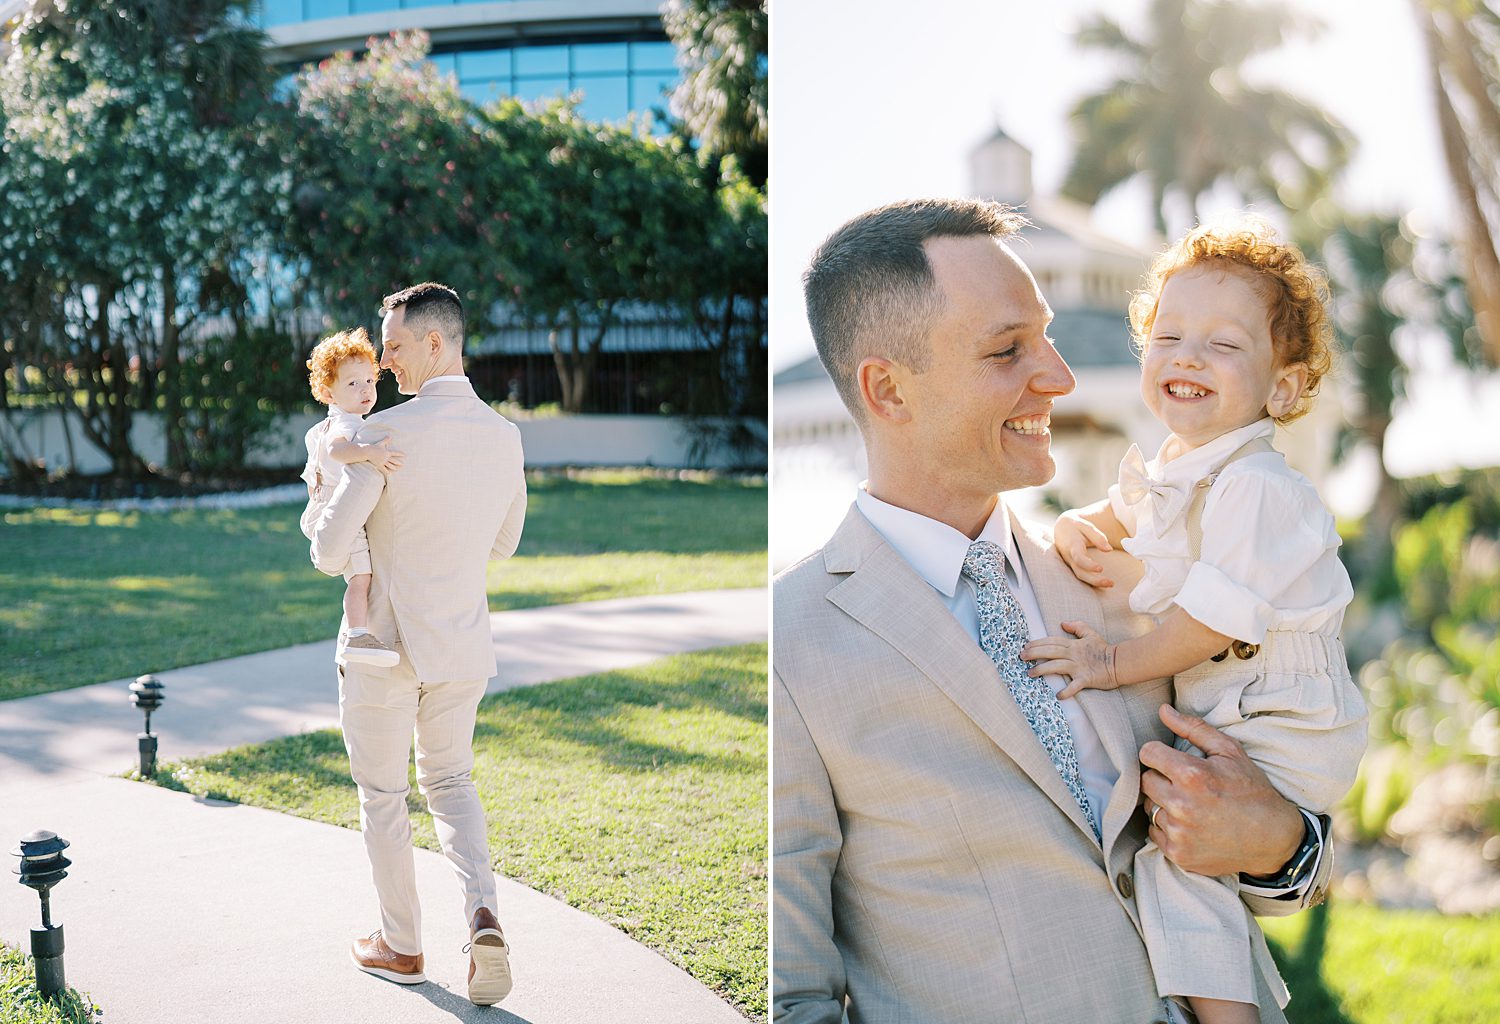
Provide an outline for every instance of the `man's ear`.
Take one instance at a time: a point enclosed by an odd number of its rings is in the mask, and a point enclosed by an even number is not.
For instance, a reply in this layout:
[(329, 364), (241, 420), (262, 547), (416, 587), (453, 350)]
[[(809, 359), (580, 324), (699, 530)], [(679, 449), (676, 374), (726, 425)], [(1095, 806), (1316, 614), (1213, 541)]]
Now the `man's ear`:
[(1280, 369), (1266, 406), (1267, 413), (1273, 418), (1279, 418), (1292, 410), (1300, 399), (1307, 382), (1308, 372), (1306, 364), (1298, 362), (1286, 365)]
[(431, 330), (426, 337), (430, 350), (431, 354), (436, 355), (442, 348), (444, 344), (442, 336), (437, 330)]
[(856, 370), (856, 380), (863, 405), (868, 416), (875, 420), (881, 420), (892, 423), (902, 423), (910, 421), (912, 413), (903, 393), (902, 382), (907, 371), (902, 365), (883, 357), (869, 356), (861, 361)]

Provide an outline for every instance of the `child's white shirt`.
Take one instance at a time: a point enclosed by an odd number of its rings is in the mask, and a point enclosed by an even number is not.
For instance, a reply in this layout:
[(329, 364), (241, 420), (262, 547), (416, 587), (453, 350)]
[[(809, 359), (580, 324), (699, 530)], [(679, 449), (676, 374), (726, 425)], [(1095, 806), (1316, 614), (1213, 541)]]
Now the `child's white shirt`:
[(305, 444), (308, 458), (301, 478), (313, 489), (317, 489), (319, 473), (321, 476), (323, 501), (327, 501), (343, 477), (344, 465), (332, 457), (330, 448), (337, 440), (351, 440), (363, 426), (364, 417), (357, 413), (350, 413), (330, 404), (326, 419), (309, 429), (305, 436)]
[[(1171, 436), (1152, 461), (1144, 463), (1145, 488), (1126, 485), (1135, 500), (1126, 500), (1121, 488), (1142, 465), (1135, 445), (1123, 464), (1121, 481), (1109, 489), (1110, 508), (1131, 536), (1122, 546), (1144, 564), (1144, 576), (1129, 596), (1132, 610), (1159, 616), (1176, 604), (1204, 626), (1239, 640), (1262, 644), (1267, 630), (1296, 630), (1336, 637), (1353, 590), (1347, 572), (1336, 555), (1340, 540), (1332, 518), (1311, 482), (1289, 467), (1280, 452), (1258, 452), (1224, 466), (1228, 457), (1252, 439), (1274, 434), (1274, 421), (1267, 417), (1163, 462), (1183, 442)], [(1186, 512), (1196, 481), (1220, 473), (1203, 508), (1201, 554), (1193, 561)]]

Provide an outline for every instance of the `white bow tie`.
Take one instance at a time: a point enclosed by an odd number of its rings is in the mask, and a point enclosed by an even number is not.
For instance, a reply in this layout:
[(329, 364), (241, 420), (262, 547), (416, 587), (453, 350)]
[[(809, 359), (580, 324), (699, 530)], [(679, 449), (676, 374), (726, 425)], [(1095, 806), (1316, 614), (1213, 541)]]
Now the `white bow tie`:
[(1127, 504), (1135, 504), (1150, 496), (1156, 527), (1159, 531), (1171, 523), (1183, 512), (1190, 500), (1192, 488), (1190, 484), (1172, 484), (1154, 477), (1148, 473), (1145, 460), (1138, 446), (1133, 443), (1121, 464), (1119, 484), (1122, 498)]

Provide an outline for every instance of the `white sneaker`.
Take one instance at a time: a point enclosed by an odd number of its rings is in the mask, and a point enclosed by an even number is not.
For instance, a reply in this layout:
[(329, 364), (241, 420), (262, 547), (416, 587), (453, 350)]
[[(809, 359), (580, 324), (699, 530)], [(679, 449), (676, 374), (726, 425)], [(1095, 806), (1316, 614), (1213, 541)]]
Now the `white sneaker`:
[(468, 949), (471, 955), (468, 979), (468, 995), (471, 1002), (477, 1005), (492, 1005), (501, 1001), (509, 994), (513, 986), (513, 981), (508, 957), (509, 949), (500, 930), (495, 928), (482, 928), (475, 933)]
[(367, 633), (347, 639), (336, 654), (336, 664), (345, 665), (352, 663), (387, 668), (393, 667), (400, 662), (400, 654), (385, 644), (372, 633)]

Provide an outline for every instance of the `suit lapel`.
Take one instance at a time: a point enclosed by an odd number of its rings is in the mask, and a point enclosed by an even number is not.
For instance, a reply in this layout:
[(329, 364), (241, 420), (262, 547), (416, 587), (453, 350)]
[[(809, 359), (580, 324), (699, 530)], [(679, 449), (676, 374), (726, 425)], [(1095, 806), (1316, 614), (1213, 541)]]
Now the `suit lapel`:
[[(1011, 522), (1019, 553), (1039, 603), (1049, 633), (1064, 636), (1060, 622), (1082, 620), (1102, 633), (1106, 622), (1102, 605), (1094, 589), (1078, 580), (1052, 548), (1050, 537), (1011, 514)], [(1116, 839), (1136, 809), (1138, 790), (1138, 754), (1121, 690), (1084, 690), (1074, 698), (1094, 727), (1107, 754), (1119, 774), (1107, 801), (1101, 827), (1105, 849)]]
[(892, 646), (926, 676), (1004, 752), (1091, 840), (1093, 831), (987, 655), (963, 629), (933, 589), (891, 548), (855, 507), (824, 549), (825, 567), (832, 573), (849, 573), (848, 578), (830, 590), (827, 599)]

